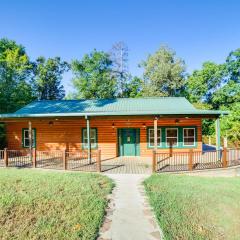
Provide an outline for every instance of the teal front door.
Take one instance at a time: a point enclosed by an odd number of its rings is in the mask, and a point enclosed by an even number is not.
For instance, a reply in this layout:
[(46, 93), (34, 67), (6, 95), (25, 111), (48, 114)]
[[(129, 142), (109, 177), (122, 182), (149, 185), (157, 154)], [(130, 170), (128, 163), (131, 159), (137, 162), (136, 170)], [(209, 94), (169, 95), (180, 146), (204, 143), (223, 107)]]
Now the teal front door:
[(120, 156), (135, 156), (139, 155), (139, 129), (134, 129), (128, 128), (130, 129), (119, 129), (119, 150)]

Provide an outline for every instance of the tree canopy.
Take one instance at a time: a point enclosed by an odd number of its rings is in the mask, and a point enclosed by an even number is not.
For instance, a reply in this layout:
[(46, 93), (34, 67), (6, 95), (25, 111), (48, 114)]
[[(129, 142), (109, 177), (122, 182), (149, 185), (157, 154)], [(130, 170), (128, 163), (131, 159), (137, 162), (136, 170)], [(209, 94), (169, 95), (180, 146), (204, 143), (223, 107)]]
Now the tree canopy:
[(143, 89), (143, 96), (175, 96), (180, 94), (183, 89), (185, 85), (185, 64), (182, 59), (177, 57), (175, 52), (171, 49), (163, 45), (158, 51), (148, 57), (146, 61), (143, 62), (141, 66), (143, 66), (144, 70), (144, 75), (145, 85)]
[[(237, 49), (229, 54), (225, 62), (221, 64), (217, 64), (212, 62), (207, 62), (203, 63), (202, 69), (194, 71), (187, 79), (186, 90), (186, 95), (192, 103), (202, 104), (202, 108), (207, 105), (213, 109), (221, 109), (228, 110), (231, 115), (223, 117), (221, 123), (224, 135), (228, 136), (234, 141), (239, 141), (239, 131), (238, 129), (240, 121), (238, 116), (239, 112), (237, 109), (239, 109), (240, 97), (240, 49)], [(203, 128), (205, 134), (212, 134), (214, 128), (213, 125), (213, 121), (204, 121)]]
[(234, 142), (237, 147), (239, 146), (240, 140), (240, 102), (237, 102), (231, 106), (229, 110), (230, 110), (230, 112), (228, 116), (223, 117), (222, 121), (221, 122), (221, 129), (224, 135), (225, 136), (229, 137), (227, 138)]
[(89, 54), (84, 55), (83, 60), (74, 60), (71, 64), (74, 77), (72, 81), (75, 89), (74, 97), (77, 98), (99, 99), (100, 98), (114, 98), (116, 91), (116, 79), (112, 73), (112, 62), (108, 54), (102, 51), (98, 51), (94, 50)]
[(5, 39), (0, 39), (0, 103), (1, 107), (0, 112), (4, 113), (16, 111), (19, 108), (33, 100), (34, 97), (31, 90), (31, 86), (30, 82), (31, 78), (32, 65), (27, 54), (26, 53), (24, 47), (21, 45), (19, 45), (14, 41), (9, 40), (4, 38)]
[(68, 63), (64, 61), (62, 61), (60, 57), (58, 57), (46, 59), (43, 57), (39, 57), (34, 64), (33, 73), (34, 71), (34, 80), (33, 84), (36, 96), (39, 100), (43, 100), (44, 99), (48, 100), (63, 99), (65, 95), (65, 91), (63, 86), (61, 83), (62, 78), (63, 74), (64, 73), (69, 70), (69, 66), (70, 67)]

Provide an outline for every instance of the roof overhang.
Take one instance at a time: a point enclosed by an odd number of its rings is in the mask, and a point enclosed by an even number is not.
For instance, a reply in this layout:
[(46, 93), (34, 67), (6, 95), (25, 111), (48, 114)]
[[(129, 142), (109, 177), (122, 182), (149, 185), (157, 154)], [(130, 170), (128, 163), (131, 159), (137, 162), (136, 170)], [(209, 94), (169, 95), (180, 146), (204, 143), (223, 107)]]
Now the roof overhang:
[(56, 113), (34, 114), (14, 114), (16, 113), (8, 114), (1, 114), (0, 117), (0, 121), (3, 122), (7, 120), (16, 119), (30, 119), (28, 118), (37, 119), (58, 118), (64, 118), (91, 117), (116, 116), (148, 116), (169, 117), (174, 118), (178, 117), (207, 118), (217, 118), (223, 115), (227, 115), (229, 113), (225, 111), (205, 110), (195, 110), (197, 111), (192, 111), (178, 112), (176, 111), (171, 113), (167, 112), (155, 112), (155, 113), (148, 111), (150, 112), (133, 112), (135, 111), (127, 112), (90, 112), (86, 113), (86, 112), (82, 113), (76, 112), (78, 113)]

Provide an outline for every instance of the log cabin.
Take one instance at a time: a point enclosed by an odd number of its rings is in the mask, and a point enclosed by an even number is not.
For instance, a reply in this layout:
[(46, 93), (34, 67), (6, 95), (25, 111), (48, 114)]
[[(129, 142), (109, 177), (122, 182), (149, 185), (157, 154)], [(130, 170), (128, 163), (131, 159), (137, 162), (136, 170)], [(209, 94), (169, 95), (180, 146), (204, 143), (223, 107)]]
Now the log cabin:
[(169, 151), (170, 146), (174, 152), (182, 152), (191, 149), (198, 151), (202, 151), (202, 120), (207, 118), (216, 119), (216, 130), (217, 148), (220, 148), (220, 128), (219, 117), (225, 112), (210, 110), (200, 110), (195, 108), (189, 101), (182, 97), (156, 97), (152, 98), (132, 98), (85, 100), (41, 100), (32, 102), (14, 113), (0, 115), (0, 121), (6, 123), (7, 148), (17, 150), (28, 148), (35, 148), (40, 151), (62, 150), (73, 151), (77, 151), (84, 150), (88, 151), (90, 158), (92, 150), (101, 149), (102, 159), (107, 159), (114, 158), (118, 156), (134, 156), (147, 157), (151, 156), (154, 149), (161, 152)]

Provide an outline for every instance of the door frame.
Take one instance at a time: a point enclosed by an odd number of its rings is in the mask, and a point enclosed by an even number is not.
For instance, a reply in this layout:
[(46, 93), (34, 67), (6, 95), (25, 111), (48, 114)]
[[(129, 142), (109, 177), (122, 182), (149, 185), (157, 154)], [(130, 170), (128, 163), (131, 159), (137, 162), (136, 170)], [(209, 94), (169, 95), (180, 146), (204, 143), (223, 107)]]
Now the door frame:
[(122, 145), (122, 130), (123, 130), (127, 129), (125, 130), (131, 129), (135, 130), (136, 137), (135, 138), (135, 146), (136, 148), (135, 155), (132, 157), (136, 156), (140, 156), (140, 128), (136, 128), (132, 127), (130, 128), (118, 128), (117, 131), (117, 140), (118, 152), (118, 156), (124, 156), (121, 149)]

